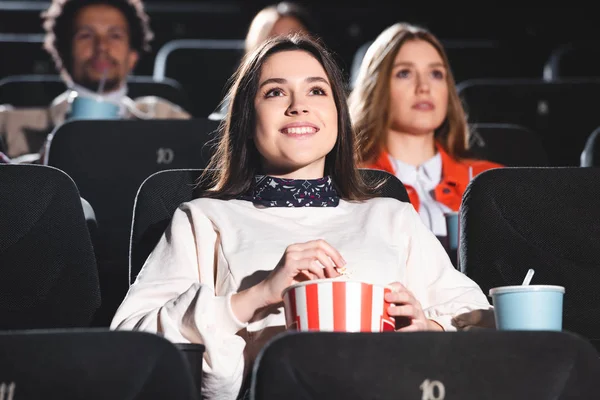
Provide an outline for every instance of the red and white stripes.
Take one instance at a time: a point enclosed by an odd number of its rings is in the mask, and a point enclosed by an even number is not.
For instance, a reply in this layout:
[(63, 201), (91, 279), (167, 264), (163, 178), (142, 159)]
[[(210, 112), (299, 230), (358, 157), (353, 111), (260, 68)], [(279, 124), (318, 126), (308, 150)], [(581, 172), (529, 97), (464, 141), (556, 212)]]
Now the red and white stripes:
[(284, 302), (287, 328), (295, 325), (296, 330), (305, 331), (369, 332), (394, 331), (394, 321), (387, 313), (386, 308), (390, 305), (384, 301), (384, 294), (392, 290), (383, 286), (351, 281), (322, 281), (312, 282), (308, 281), (293, 286), (284, 292)]

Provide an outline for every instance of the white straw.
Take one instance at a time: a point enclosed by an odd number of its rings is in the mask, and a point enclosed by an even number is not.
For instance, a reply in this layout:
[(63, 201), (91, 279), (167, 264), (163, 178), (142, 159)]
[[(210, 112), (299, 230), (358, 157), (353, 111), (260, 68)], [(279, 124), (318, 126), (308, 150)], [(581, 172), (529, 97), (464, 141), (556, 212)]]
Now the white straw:
[(469, 166), (469, 180), (470, 182), (473, 178), (473, 170), (472, 166)]
[(97, 92), (98, 94), (102, 94), (103, 93), (107, 77), (107, 74), (108, 68), (106, 68), (103, 70), (103, 74), (101, 79), (99, 83), (98, 91)]
[(533, 269), (529, 269), (522, 284), (524, 286), (528, 286), (530, 283), (534, 274), (534, 270)]

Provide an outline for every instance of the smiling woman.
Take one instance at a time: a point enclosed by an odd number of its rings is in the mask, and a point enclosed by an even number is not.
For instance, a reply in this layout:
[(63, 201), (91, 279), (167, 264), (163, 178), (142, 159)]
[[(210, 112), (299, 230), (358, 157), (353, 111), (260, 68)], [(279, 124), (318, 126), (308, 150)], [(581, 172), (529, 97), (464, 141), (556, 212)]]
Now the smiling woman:
[(254, 141), (262, 160), (262, 169), (265, 174), (284, 178), (299, 179), (315, 179), (323, 177), (326, 156), (333, 148), (336, 142), (338, 133), (336, 104), (331, 93), (331, 86), (322, 66), (313, 56), (304, 51), (295, 50), (276, 53), (265, 62), (261, 72), (259, 89), (254, 101), (256, 113), (256, 128)]
[(455, 269), (437, 239), (424, 226), (411, 205), (387, 198), (374, 198), (373, 191), (362, 182), (356, 166), (354, 138), (344, 94), (342, 77), (331, 56), (319, 43), (302, 36), (273, 38), (247, 56), (234, 78), (229, 97), (232, 101), (212, 163), (211, 188), (206, 196), (181, 205), (173, 217), (171, 224), (148, 259), (113, 320), (112, 328), (144, 330), (161, 334), (173, 341), (201, 343), (206, 347), (203, 369), (202, 392), (204, 399), (234, 399), (247, 388), (249, 371), (259, 351), (272, 337), (286, 329), (281, 293), (291, 285), (309, 279), (334, 279), (344, 272), (363, 282), (390, 286), (394, 289), (386, 298), (389, 314), (407, 321), (398, 331), (437, 330), (456, 330), (453, 320), (458, 314), (491, 307), (477, 285)]
[[(372, 190), (364, 185), (356, 168), (355, 140), (349, 116), (342, 74), (329, 53), (319, 44), (301, 35), (295, 35), (293, 40), (271, 40), (246, 56), (233, 79), (233, 84), (227, 97), (231, 99), (230, 111), (222, 126), (222, 137), (204, 178), (213, 180), (213, 188), (206, 196), (224, 199), (233, 199), (248, 191), (257, 173), (298, 179), (304, 177), (317, 178), (330, 175), (337, 191), (344, 198), (355, 200), (372, 198)], [(317, 128), (315, 133), (302, 137), (302, 142), (297, 138), (298, 130), (293, 135), (287, 129), (299, 124), (307, 131), (308, 127)]]

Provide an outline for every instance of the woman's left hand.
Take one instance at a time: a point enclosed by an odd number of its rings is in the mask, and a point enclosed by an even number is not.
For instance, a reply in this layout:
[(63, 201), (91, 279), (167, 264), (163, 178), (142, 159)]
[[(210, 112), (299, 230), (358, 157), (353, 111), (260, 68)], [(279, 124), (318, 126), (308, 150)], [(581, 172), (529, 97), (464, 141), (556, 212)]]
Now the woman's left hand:
[(426, 318), (420, 303), (408, 289), (399, 282), (395, 282), (389, 285), (394, 291), (385, 295), (385, 301), (391, 303), (388, 309), (389, 315), (395, 318), (398, 317), (409, 320), (411, 324), (396, 330), (399, 332), (424, 331), (433, 331), (431, 330), (443, 331), (443, 328), (435, 322)]

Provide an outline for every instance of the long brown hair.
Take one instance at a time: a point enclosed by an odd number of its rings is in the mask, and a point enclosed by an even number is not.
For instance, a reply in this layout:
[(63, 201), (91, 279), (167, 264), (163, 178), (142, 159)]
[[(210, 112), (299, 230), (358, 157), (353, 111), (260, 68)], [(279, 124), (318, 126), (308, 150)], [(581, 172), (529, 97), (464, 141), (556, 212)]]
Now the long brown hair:
[(331, 55), (317, 40), (304, 35), (292, 35), (269, 39), (254, 51), (247, 54), (234, 76), (228, 96), (231, 100), (229, 110), (220, 128), (220, 137), (214, 154), (205, 172), (201, 178), (203, 187), (208, 182), (210, 189), (203, 194), (207, 197), (226, 199), (233, 199), (246, 192), (250, 187), (255, 175), (261, 174), (261, 157), (252, 139), (256, 125), (254, 101), (258, 88), (262, 66), (271, 55), (283, 51), (300, 50), (308, 53), (317, 59), (324, 69), (330, 82), (337, 111), (338, 136), (333, 149), (326, 156), (324, 174), (330, 176), (340, 197), (347, 200), (363, 200), (372, 197), (374, 192), (363, 180), (357, 168), (355, 140), (347, 104), (342, 74)]
[(465, 113), (458, 95), (446, 53), (440, 41), (430, 32), (425, 29), (405, 23), (397, 23), (384, 30), (376, 39), (367, 51), (361, 65), (355, 87), (349, 98), (349, 104), (352, 120), (356, 131), (359, 150), (359, 162), (364, 163), (373, 162), (385, 148), (385, 140), (390, 124), (390, 86), (389, 81), (392, 71), (395, 58), (403, 44), (412, 40), (422, 40), (428, 42), (437, 50), (448, 72), (446, 80), (448, 87), (448, 106), (447, 115), (441, 126), (435, 130), (435, 137), (438, 143), (454, 158), (458, 160), (468, 157), (468, 127)]

